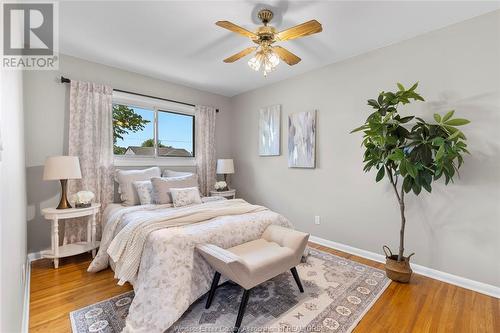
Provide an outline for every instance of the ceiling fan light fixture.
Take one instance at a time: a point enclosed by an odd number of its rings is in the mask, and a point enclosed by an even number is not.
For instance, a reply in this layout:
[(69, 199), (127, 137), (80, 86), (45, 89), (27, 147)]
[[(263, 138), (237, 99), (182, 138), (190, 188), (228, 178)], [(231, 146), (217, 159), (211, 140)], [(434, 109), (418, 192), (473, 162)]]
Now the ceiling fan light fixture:
[(256, 71), (263, 71), (264, 76), (275, 69), (281, 60), (290, 66), (296, 65), (302, 60), (291, 52), (275, 43), (308, 36), (322, 31), (322, 26), (317, 20), (311, 20), (293, 27), (278, 32), (273, 26), (267, 25), (273, 19), (273, 12), (268, 9), (260, 9), (258, 15), (264, 26), (259, 26), (255, 32), (250, 31), (229, 21), (217, 21), (216, 25), (249, 38), (256, 46), (249, 47), (223, 60), (226, 63), (232, 63), (255, 51), (254, 55), (248, 62), (249, 67)]
[(255, 56), (252, 57), (248, 62), (249, 67), (254, 70), (258, 72), (261, 68), (265, 77), (267, 74), (275, 69), (280, 62), (279, 56), (274, 52), (273, 53), (272, 49), (266, 48), (267, 49), (262, 49), (256, 52)]
[(259, 71), (261, 64), (262, 63), (258, 60), (257, 56), (253, 56), (248, 62), (249, 67), (254, 70), (257, 71)]
[(269, 62), (272, 66), (274, 69), (280, 62), (280, 60), (278, 56), (272, 51), (271, 50), (268, 54), (268, 60)]

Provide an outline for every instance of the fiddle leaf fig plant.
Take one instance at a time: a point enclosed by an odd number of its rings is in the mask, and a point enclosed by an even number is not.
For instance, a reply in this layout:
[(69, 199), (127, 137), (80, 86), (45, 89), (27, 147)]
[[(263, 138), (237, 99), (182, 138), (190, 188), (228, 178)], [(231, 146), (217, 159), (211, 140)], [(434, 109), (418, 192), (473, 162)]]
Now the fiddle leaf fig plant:
[(407, 89), (402, 84), (397, 83), (398, 90), (393, 92), (381, 92), (377, 99), (369, 99), (367, 104), (375, 110), (368, 117), (363, 125), (350, 132), (364, 132), (362, 145), (365, 149), (364, 156), (364, 171), (368, 172), (374, 167), (377, 171), (375, 181), (380, 182), (385, 176), (391, 184), (399, 204), (401, 218), (400, 241), (397, 261), (402, 261), (404, 257), (404, 236), (406, 220), (405, 215), (405, 194), (412, 192), (416, 195), (420, 194), (423, 189), (430, 193), (432, 189), (432, 183), (443, 177), (446, 185), (452, 182), (463, 162), (463, 154), (468, 153), (465, 134), (457, 127), (468, 124), (470, 120), (459, 118), (455, 118), (453, 109), (444, 115), (434, 114), (432, 123), (416, 116), (400, 114), (398, 108), (413, 101), (425, 101), (416, 91), (419, 82)]

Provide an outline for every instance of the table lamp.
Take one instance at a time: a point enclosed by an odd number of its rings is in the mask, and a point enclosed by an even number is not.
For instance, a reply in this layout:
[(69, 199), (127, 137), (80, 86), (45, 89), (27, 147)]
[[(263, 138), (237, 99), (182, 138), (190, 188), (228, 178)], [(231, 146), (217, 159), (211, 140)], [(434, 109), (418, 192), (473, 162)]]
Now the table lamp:
[(234, 166), (233, 159), (218, 159), (217, 162), (216, 174), (223, 174), (224, 176), (224, 180), (227, 184), (227, 174), (234, 174)]
[(47, 158), (44, 168), (43, 180), (60, 180), (61, 186), (61, 198), (57, 209), (63, 209), (72, 208), (70, 204), (67, 199), (67, 179), (82, 179), (80, 167), (79, 160), (77, 156), (54, 156)]

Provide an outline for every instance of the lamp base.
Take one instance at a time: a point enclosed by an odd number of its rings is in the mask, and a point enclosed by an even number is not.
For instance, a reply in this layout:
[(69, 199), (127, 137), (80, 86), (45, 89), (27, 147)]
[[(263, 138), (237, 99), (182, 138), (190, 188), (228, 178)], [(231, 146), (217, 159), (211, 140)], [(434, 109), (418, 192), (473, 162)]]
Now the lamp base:
[(56, 209), (67, 209), (72, 208), (72, 207), (67, 199), (67, 181), (66, 179), (62, 179), (61, 181), (60, 179), (61, 187), (61, 196), (60, 201)]
[(226, 188), (222, 191), (226, 191), (230, 190), (229, 185), (227, 179), (227, 175), (229, 174), (224, 174), (224, 182), (226, 182)]

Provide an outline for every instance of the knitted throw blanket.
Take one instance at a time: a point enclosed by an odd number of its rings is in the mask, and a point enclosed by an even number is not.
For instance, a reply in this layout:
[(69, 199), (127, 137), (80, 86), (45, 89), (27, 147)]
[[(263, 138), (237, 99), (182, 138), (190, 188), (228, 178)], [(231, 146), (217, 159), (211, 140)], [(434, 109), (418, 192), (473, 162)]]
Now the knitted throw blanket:
[(138, 219), (126, 225), (114, 238), (106, 251), (116, 264), (115, 273), (115, 277), (119, 279), (118, 284), (122, 285), (136, 276), (140, 263), (145, 243), (150, 233), (162, 229), (182, 226), (188, 224), (203, 222), (221, 216), (237, 215), (258, 212), (268, 210), (264, 207), (256, 205), (252, 205), (241, 199), (229, 200), (209, 202), (198, 205), (166, 210), (152, 219)]

